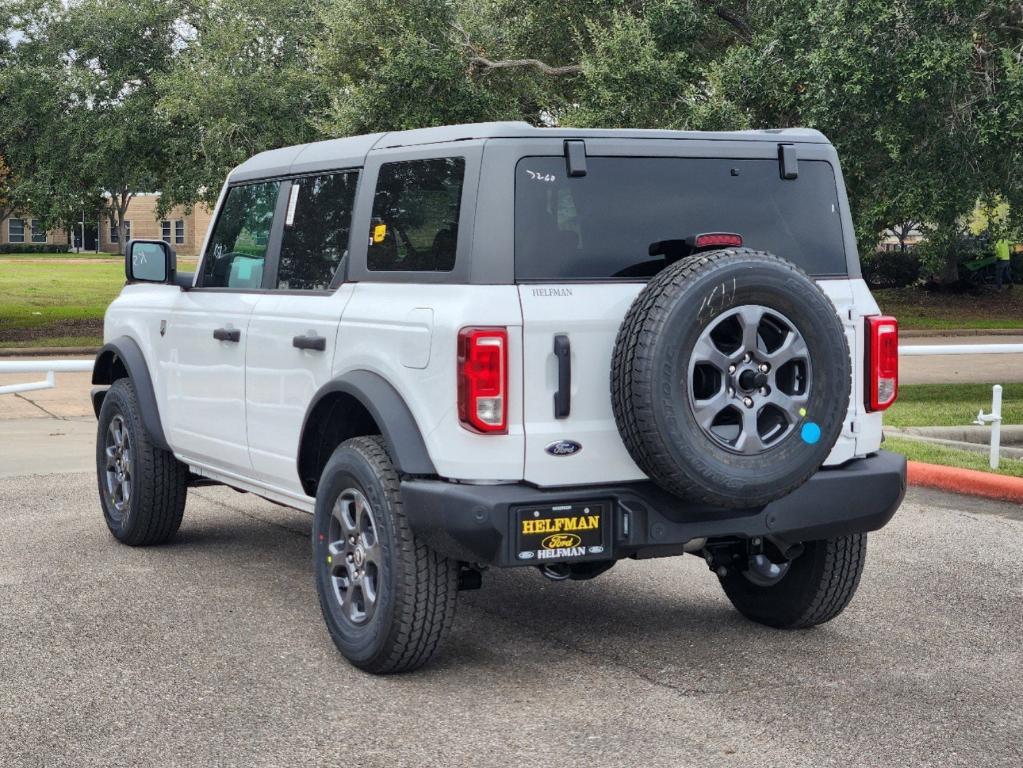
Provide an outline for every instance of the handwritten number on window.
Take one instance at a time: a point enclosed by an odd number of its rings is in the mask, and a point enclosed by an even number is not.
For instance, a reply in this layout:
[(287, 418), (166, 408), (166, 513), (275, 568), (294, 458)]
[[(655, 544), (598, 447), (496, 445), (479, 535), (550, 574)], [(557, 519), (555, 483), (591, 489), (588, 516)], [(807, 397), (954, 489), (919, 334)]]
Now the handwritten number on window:
[(526, 169), (526, 172), (531, 180), (548, 183), (556, 181), (556, 175), (548, 172), (549, 173), (538, 172)]

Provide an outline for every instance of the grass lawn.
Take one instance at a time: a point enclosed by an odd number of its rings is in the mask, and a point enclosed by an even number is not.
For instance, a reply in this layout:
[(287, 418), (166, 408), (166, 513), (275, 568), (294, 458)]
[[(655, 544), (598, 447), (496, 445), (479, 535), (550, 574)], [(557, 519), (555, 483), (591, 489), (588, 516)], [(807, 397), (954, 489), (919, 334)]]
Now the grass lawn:
[[(972, 422), (981, 408), (990, 413), (992, 389), (990, 384), (922, 384), (901, 386), (897, 403), (884, 414), (884, 424), (894, 427), (932, 426), (964, 426)], [(1023, 383), (1003, 385), (1003, 424), (1023, 424)]]
[(0, 262), (7, 260), (63, 260), (100, 259), (121, 260), (123, 257), (119, 254), (102, 252), (97, 253), (93, 251), (87, 251), (79, 253), (70, 252), (64, 253), (0, 253)]
[(1023, 286), (1018, 286), (1014, 289), (998, 292), (991, 289), (982, 289), (973, 294), (966, 293), (960, 294), (929, 291), (918, 288), (879, 289), (872, 292), (882, 311), (898, 318), (901, 328), (929, 330), (962, 329), (1023, 328)]
[[(971, 423), (980, 409), (990, 413), (991, 403), (991, 386), (986, 384), (925, 384), (901, 387), (898, 402), (884, 414), (884, 425), (895, 427), (936, 426), (965, 426)], [(901, 453), (911, 460), (990, 472), (987, 454), (971, 452), (889, 435), (884, 444), (885, 449)], [(1023, 383), (1003, 385), (1003, 424), (1023, 424)], [(998, 473), (1023, 477), (1023, 461), (1003, 457)]]
[[(124, 284), (124, 263), (118, 258), (111, 258), (111, 263), (94, 263), (54, 262), (0, 259), (0, 347), (97, 346), (101, 344), (103, 315), (109, 303), (117, 296)], [(186, 271), (194, 269), (195, 261), (181, 260), (178, 267)]]
[(1023, 478), (1023, 460), (1002, 457), (998, 470), (990, 470), (987, 453), (982, 453), (955, 449), (928, 443), (895, 437), (888, 437), (883, 445), (884, 449), (903, 454), (910, 460), (953, 467), (989, 472)]

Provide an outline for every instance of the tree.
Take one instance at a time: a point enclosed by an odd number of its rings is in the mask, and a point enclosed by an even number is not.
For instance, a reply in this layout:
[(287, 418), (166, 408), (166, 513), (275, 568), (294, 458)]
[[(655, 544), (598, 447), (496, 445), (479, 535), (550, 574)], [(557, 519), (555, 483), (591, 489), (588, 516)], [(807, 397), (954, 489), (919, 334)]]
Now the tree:
[(880, 232), (908, 219), (926, 222), (946, 280), (956, 279), (956, 252), (960, 224), (979, 199), (998, 195), (1017, 200), (1020, 195), (1021, 67), (1020, 53), (1023, 33), (1021, 4), (976, 0), (777, 0), (754, 5), (749, 44), (732, 47), (715, 67), (725, 97), (746, 112), (750, 124), (764, 127), (802, 124), (823, 130), (840, 150), (862, 248), (873, 248)]
[(9, 56), (9, 64), (0, 75), (0, 87), (10, 107), (0, 131), (8, 162), (23, 182), (25, 204), (44, 219), (64, 222), (101, 191), (109, 196), (107, 214), (118, 230), (122, 249), (126, 239), (125, 212), (135, 192), (158, 190), (173, 159), (167, 151), (170, 125), (157, 113), (157, 76), (171, 68), (182, 10), (176, 0), (135, 0), (125, 3), (102, 0), (38, 0), (15, 21), (14, 28), (21, 38)]
[(158, 109), (170, 126), (169, 151), (173, 156), (163, 188), (162, 207), (199, 200), (214, 202), (228, 170), (259, 151), (324, 138), (316, 123), (326, 109), (329, 83), (313, 69), (311, 58), (314, 40), (324, 33), (315, 20), (323, 3), (319, 0), (195, 0), (189, 6), (173, 68), (161, 73), (156, 80), (160, 93)]

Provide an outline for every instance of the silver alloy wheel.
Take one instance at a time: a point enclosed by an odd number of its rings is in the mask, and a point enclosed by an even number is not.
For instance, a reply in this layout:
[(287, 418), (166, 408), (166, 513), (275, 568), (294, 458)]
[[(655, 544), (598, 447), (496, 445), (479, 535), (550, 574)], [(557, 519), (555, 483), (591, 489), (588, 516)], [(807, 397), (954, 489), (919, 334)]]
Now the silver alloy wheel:
[(807, 343), (793, 323), (777, 311), (760, 305), (742, 305), (723, 313), (704, 329), (694, 347), (689, 363), (687, 378), (688, 397), (696, 420), (705, 434), (726, 450), (743, 455), (754, 455), (766, 451), (788, 436), (805, 415), (812, 381), (812, 371)]
[(779, 564), (772, 561), (763, 554), (758, 554), (749, 558), (748, 567), (743, 573), (746, 579), (757, 586), (772, 586), (781, 580), (787, 573), (791, 564), (787, 562)]
[(332, 510), (328, 538), (328, 566), (335, 596), (345, 616), (354, 624), (364, 624), (372, 619), (378, 601), (383, 555), (377, 534), (376, 522), (370, 505), (361, 491), (353, 488), (342, 490)]
[(115, 414), (109, 423), (105, 440), (106, 471), (106, 488), (108, 497), (117, 517), (122, 520), (126, 517), (132, 490), (132, 473), (131, 442), (122, 414)]

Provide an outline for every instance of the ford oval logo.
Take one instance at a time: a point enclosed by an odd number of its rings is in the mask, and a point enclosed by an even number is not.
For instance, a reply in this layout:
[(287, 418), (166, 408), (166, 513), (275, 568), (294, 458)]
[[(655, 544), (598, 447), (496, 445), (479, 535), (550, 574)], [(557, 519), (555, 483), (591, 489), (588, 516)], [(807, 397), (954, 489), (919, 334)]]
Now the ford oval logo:
[(582, 446), (577, 442), (570, 440), (560, 440), (551, 443), (546, 446), (545, 450), (549, 455), (556, 456), (571, 456), (576, 454), (582, 450)]

